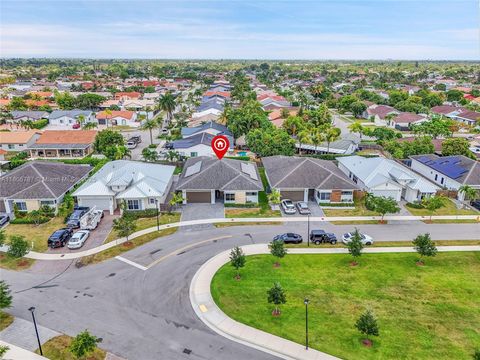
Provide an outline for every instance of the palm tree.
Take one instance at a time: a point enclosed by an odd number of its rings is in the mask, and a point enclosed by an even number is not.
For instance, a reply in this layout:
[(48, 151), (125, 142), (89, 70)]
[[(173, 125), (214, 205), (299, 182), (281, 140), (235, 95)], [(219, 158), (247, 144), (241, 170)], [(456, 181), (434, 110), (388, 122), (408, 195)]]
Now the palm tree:
[(328, 127), (326, 131), (324, 133), (324, 138), (327, 143), (327, 153), (329, 153), (330, 143), (339, 139), (341, 132), (342, 131), (338, 128), (332, 127)]
[(83, 127), (84, 130), (93, 129), (98, 127), (98, 123), (94, 122), (87, 122)]
[(325, 135), (322, 128), (318, 127), (313, 127), (310, 131), (310, 140), (315, 146), (315, 154), (317, 153), (317, 149), (318, 145), (324, 141), (325, 141)]
[(302, 149), (301, 145), (304, 144), (310, 143), (311, 141), (310, 130), (306, 129), (302, 129), (298, 134), (297, 139), (299, 142), (299, 154), (301, 154)]
[(349, 125), (348, 128), (351, 132), (356, 133), (358, 133), (360, 137), (360, 140), (362, 140), (362, 135), (364, 128), (361, 123), (360, 121), (355, 121), (355, 122)]
[(225, 106), (223, 110), (223, 111), (218, 119), (218, 122), (223, 125), (227, 125), (228, 118), (230, 110), (229, 106)]
[(477, 192), (474, 188), (469, 185), (463, 185), (459, 188), (459, 192), (463, 193), (464, 200), (471, 199), (469, 200), (474, 200), (477, 194)]
[(175, 110), (176, 106), (176, 102), (174, 97), (170, 92), (166, 92), (159, 100), (159, 101), (158, 105), (160, 110), (165, 111), (167, 114), (167, 120), (170, 121), (173, 115), (173, 111)]
[(81, 114), (80, 114), (77, 119), (78, 119), (78, 123), (79, 123), (82, 129), (84, 127), (85, 119), (85, 115)]
[(153, 139), (152, 130), (158, 127), (158, 123), (156, 121), (152, 120), (147, 120), (142, 124), (141, 128), (144, 130), (149, 130), (150, 138), (150, 143), (153, 144)]
[(112, 114), (112, 110), (108, 109), (105, 110), (106, 118), (106, 126), (108, 129), (108, 125), (109, 119), (111, 119)]

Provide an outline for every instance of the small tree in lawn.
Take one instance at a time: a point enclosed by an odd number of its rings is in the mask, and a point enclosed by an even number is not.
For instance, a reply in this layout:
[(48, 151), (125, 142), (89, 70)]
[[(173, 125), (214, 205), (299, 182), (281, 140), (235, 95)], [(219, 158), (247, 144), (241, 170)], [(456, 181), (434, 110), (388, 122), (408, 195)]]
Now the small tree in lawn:
[(426, 209), (430, 211), (430, 222), (435, 211), (443, 207), (444, 205), (444, 199), (440, 196), (435, 195), (427, 198), (422, 199), (422, 203)]
[(126, 237), (127, 242), (128, 241), (128, 237), (134, 232), (135, 232), (137, 226), (136, 225), (135, 219), (132, 215), (127, 212), (124, 212), (122, 216), (118, 218), (113, 221), (113, 228), (116, 232), (118, 236), (122, 237)]
[(174, 193), (173, 193), (172, 197), (169, 202), (169, 205), (174, 208), (178, 205), (183, 203), (184, 199), (182, 193), (178, 192)]
[(24, 256), (28, 253), (29, 249), (29, 245), (27, 241), (25, 240), (24, 236), (17, 235), (14, 235), (10, 236), (10, 243), (9, 248), (7, 252), (8, 255), (15, 258), (20, 258)]
[(347, 243), (347, 247), (350, 254), (353, 258), (353, 260), (351, 263), (352, 266), (356, 266), (358, 264), (355, 259), (360, 256), (364, 247), (364, 246), (361, 240), (361, 236), (357, 228), (355, 230), (352, 237), (350, 242)]
[(280, 191), (276, 189), (272, 189), (272, 191), (269, 195), (268, 193), (268, 200), (272, 205), (276, 205), (280, 204), (281, 200), (281, 196)]
[(436, 255), (437, 251), (437, 249), (428, 232), (427, 234), (422, 234), (417, 236), (413, 241), (414, 247), (415, 249), (421, 257), (419, 261), (417, 263), (418, 265), (422, 265), (424, 264), (423, 257), (427, 256), (432, 257)]
[(272, 303), (275, 304), (275, 309), (272, 313), (273, 316), (279, 316), (280, 314), (279, 305), (281, 304), (285, 304), (286, 302), (286, 295), (283, 289), (280, 284), (281, 283), (275, 282), (272, 288), (267, 291), (268, 299), (268, 303)]
[(474, 359), (472, 360), (480, 360), (480, 349), (477, 349), (474, 353), (472, 358)]
[(8, 285), (4, 280), (0, 281), (0, 310), (2, 310), (11, 306), (12, 301), (12, 297), (11, 292)]
[(85, 330), (77, 335), (72, 341), (69, 350), (75, 357), (79, 359), (84, 358), (88, 355), (94, 352), (98, 344), (101, 340), (88, 332), (88, 330)]
[(271, 254), (278, 259), (273, 266), (278, 267), (280, 266), (279, 259), (283, 258), (287, 253), (287, 249), (285, 249), (283, 240), (273, 240), (269, 245)]
[(397, 213), (401, 210), (399, 208), (396, 200), (390, 197), (387, 197), (381, 196), (379, 197), (374, 197), (373, 202), (374, 211), (380, 213), (382, 217), (381, 220), (383, 223), (384, 216), (388, 213)]
[(369, 336), (379, 336), (379, 329), (378, 325), (377, 320), (374, 314), (371, 310), (367, 309), (359, 318), (356, 322), (355, 325), (358, 331), (365, 335), (367, 338), (362, 341), (364, 345), (368, 346), (372, 346), (372, 341)]
[(240, 247), (236, 246), (231, 250), (230, 257), (230, 262), (232, 266), (236, 269), (236, 274), (235, 278), (239, 281), (240, 277), (239, 269), (245, 266), (246, 258), (244, 254), (242, 249)]

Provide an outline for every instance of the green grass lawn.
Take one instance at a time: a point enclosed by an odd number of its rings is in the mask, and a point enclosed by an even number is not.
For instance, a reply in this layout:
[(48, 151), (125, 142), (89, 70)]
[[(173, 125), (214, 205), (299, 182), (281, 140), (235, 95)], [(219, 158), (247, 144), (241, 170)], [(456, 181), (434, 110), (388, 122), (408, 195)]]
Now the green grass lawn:
[[(42, 345), (43, 356), (49, 359), (54, 360), (73, 360), (78, 359), (70, 353), (69, 349), (72, 339), (70, 336), (64, 335), (60, 335), (49, 340)], [(96, 348), (92, 354), (88, 355), (85, 359), (92, 360), (102, 360), (106, 358), (106, 353), (103, 349)], [(37, 348), (36, 353), (39, 354), (39, 350)]]
[(0, 331), (4, 330), (6, 328), (14, 321), (14, 317), (11, 315), (2, 311), (0, 311)]
[(12, 257), (6, 253), (0, 252), (0, 268), (12, 270), (24, 270), (29, 268), (35, 261), (36, 260), (25, 258), (16, 258)]
[(467, 209), (457, 209), (457, 208), (454, 202), (447, 198), (445, 198), (443, 207), (437, 210), (432, 214), (429, 210), (425, 209), (418, 209), (408, 206), (408, 203), (406, 206), (409, 212), (413, 215), (419, 216), (442, 215), (480, 215), (478, 211)]
[[(381, 214), (373, 211), (368, 210), (365, 206), (364, 201), (356, 201), (353, 209), (342, 209), (341, 207), (328, 209), (322, 209), (327, 217), (338, 217), (361, 216), (377, 216)], [(341, 221), (334, 221), (330, 223), (337, 225), (348, 224), (354, 225), (361, 224), (376, 224), (379, 222), (375, 220), (364, 220), (360, 221), (351, 221), (347, 222)]]
[(19, 235), (24, 236), (30, 245), (33, 241), (33, 251), (41, 252), (45, 252), (48, 248), (48, 243), (47, 245), (48, 238), (54, 231), (66, 226), (64, 222), (62, 217), (55, 217), (46, 223), (38, 225), (28, 224), (9, 224), (5, 229), (5, 233), (7, 237), (11, 235)]
[[(281, 267), (273, 268), (274, 258), (269, 255), (248, 256), (245, 268), (241, 270), (241, 281), (234, 280), (234, 269), (227, 263), (214, 277), (211, 287), (213, 298), (226, 314), (238, 321), (302, 344), (305, 338), (305, 307), (302, 300), (306, 297), (310, 298), (309, 313), (309, 334), (311, 347), (345, 359), (470, 359), (474, 350), (480, 343), (480, 253), (440, 253), (434, 258), (427, 259), (424, 266), (416, 266), (417, 254), (363, 254), (357, 267), (350, 267), (351, 257), (345, 254), (325, 255), (287, 255), (281, 262)], [(354, 322), (366, 308), (371, 308), (377, 314), (381, 335), (374, 339), (373, 348), (367, 348), (361, 344), (362, 335), (355, 329)], [(286, 292), (287, 303), (281, 307), (281, 317), (272, 317), (273, 305), (267, 303), (267, 291), (275, 281), (279, 281)]]
[(271, 210), (270, 208), (264, 209), (266, 208), (225, 208), (225, 218), (244, 218), (263, 217), (267, 218), (268, 217), (281, 217), (281, 213), (280, 210)]

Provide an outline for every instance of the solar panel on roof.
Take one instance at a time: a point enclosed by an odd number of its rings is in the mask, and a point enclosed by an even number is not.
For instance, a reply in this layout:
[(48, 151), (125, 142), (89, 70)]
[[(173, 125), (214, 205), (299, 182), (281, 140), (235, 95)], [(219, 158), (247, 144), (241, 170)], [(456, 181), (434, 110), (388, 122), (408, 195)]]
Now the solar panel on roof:
[(258, 180), (258, 177), (255, 168), (253, 164), (245, 163), (241, 163), (241, 171), (249, 175), (251, 179)]
[(201, 168), (202, 161), (199, 161), (193, 165), (189, 166), (186, 170), (185, 177), (188, 177), (195, 174), (199, 172)]
[(467, 172), (469, 170), (465, 168), (461, 165), (461, 158), (457, 157), (442, 158), (434, 160), (427, 157), (422, 157), (418, 160), (426, 165), (430, 166), (433, 169), (453, 179), (459, 178)]

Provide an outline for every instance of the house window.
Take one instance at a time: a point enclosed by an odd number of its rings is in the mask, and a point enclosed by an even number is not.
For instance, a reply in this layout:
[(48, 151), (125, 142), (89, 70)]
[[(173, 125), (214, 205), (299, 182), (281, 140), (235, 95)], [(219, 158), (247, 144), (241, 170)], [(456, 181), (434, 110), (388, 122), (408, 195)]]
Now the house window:
[(127, 209), (130, 210), (140, 210), (140, 200), (136, 199), (134, 200), (127, 200)]
[(15, 145), (13, 144), (8, 144), (8, 148), (10, 149), (14, 149), (15, 147)]
[(442, 186), (444, 183), (444, 179), (442, 176), (441, 181)]
[(342, 191), (341, 194), (341, 201), (344, 202), (352, 202), (353, 200), (353, 191)]
[(40, 205), (43, 206), (45, 205), (50, 206), (54, 206), (55, 202), (54, 200), (42, 200), (41, 202), (40, 200)]
[(438, 174), (435, 174), (435, 181), (439, 180), (438, 179)]
[(327, 192), (321, 192), (319, 193), (320, 197), (319, 195), (321, 201), (330, 201), (330, 199), (331, 193)]
[(198, 156), (198, 152), (191, 152), (190, 155), (192, 157), (197, 157)]
[(358, 181), (358, 177), (354, 175), (353, 174), (353, 178), (352, 179), (354, 183), (357, 183)]
[(258, 194), (255, 192), (246, 192), (246, 196), (255, 196)]
[(150, 204), (154, 204), (155, 203), (155, 199), (154, 198), (150, 198), (149, 201)]
[(235, 193), (225, 193), (225, 201), (229, 201), (234, 202), (235, 200)]
[(27, 207), (26, 202), (15, 202), (15, 204), (17, 207), (19, 211), (27, 211)]

